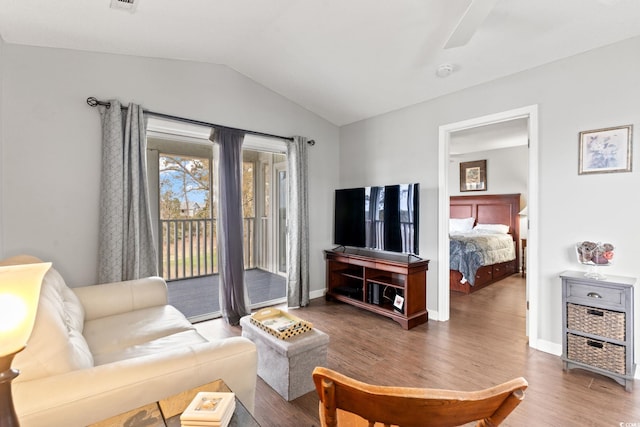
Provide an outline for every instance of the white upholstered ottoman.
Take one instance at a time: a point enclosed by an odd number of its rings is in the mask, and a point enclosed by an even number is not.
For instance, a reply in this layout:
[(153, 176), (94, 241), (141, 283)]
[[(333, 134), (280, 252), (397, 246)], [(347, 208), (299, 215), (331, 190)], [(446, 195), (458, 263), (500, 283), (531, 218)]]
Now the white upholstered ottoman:
[(242, 328), (242, 336), (250, 339), (256, 345), (258, 354), (258, 375), (287, 401), (293, 400), (315, 389), (312, 377), (312, 371), (317, 366), (326, 366), (327, 352), (329, 336), (323, 332), (313, 328), (309, 331), (285, 340), (279, 339), (262, 330), (250, 322), (250, 316), (243, 316), (239, 322)]

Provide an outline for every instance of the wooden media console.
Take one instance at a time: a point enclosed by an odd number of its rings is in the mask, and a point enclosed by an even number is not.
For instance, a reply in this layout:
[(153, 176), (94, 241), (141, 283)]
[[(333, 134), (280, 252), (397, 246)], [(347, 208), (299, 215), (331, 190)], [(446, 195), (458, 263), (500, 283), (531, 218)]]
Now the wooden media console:
[(396, 254), (365, 249), (348, 248), (325, 251), (327, 288), (325, 297), (329, 300), (337, 300), (390, 318), (399, 323), (406, 330), (429, 321), (426, 306), (426, 291), (427, 273), (429, 260), (424, 260), (408, 254)]

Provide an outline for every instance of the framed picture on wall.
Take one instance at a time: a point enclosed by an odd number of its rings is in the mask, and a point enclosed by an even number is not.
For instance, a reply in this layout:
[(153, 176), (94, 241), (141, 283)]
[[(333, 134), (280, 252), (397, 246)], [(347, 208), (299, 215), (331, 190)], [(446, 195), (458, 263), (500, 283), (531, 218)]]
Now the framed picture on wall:
[(471, 191), (487, 191), (486, 160), (478, 160), (480, 161), (460, 162), (460, 192)]
[(597, 173), (626, 172), (630, 172), (632, 167), (632, 125), (631, 125), (579, 132), (579, 175)]

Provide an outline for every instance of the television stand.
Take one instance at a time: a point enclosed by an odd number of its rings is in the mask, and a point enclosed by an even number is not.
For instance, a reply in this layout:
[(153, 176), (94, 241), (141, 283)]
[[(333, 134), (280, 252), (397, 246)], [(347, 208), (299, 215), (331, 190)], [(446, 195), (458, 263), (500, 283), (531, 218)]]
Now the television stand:
[(325, 250), (326, 268), (326, 300), (336, 300), (391, 318), (407, 330), (428, 321), (428, 313), (426, 307), (426, 276), (429, 260), (406, 256), (406, 254), (396, 254), (356, 248), (344, 248), (339, 251), (333, 250)]

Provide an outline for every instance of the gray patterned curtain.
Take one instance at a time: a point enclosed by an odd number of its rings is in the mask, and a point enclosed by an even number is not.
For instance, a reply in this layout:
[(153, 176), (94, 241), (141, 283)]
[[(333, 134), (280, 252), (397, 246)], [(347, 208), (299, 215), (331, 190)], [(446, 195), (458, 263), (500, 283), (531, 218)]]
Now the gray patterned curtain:
[(134, 279), (158, 274), (156, 249), (153, 237), (148, 194), (148, 187), (146, 171), (146, 126), (142, 107), (130, 103), (127, 109), (123, 111), (119, 102), (111, 99), (109, 108), (99, 105), (103, 131), (102, 168), (100, 202), (98, 281), (102, 283)]
[(288, 188), (288, 236), (287, 255), (288, 269), (287, 292), (287, 303), (289, 308), (303, 307), (309, 305), (309, 245), (307, 155), (307, 138), (296, 136), (287, 146)]
[(250, 314), (248, 293), (244, 279), (244, 272), (242, 192), (242, 145), (244, 138), (244, 132), (229, 129), (215, 129), (210, 139), (219, 144), (219, 196), (218, 219), (217, 224), (220, 295), (220, 303), (222, 315), (229, 324), (238, 325), (241, 317)]

